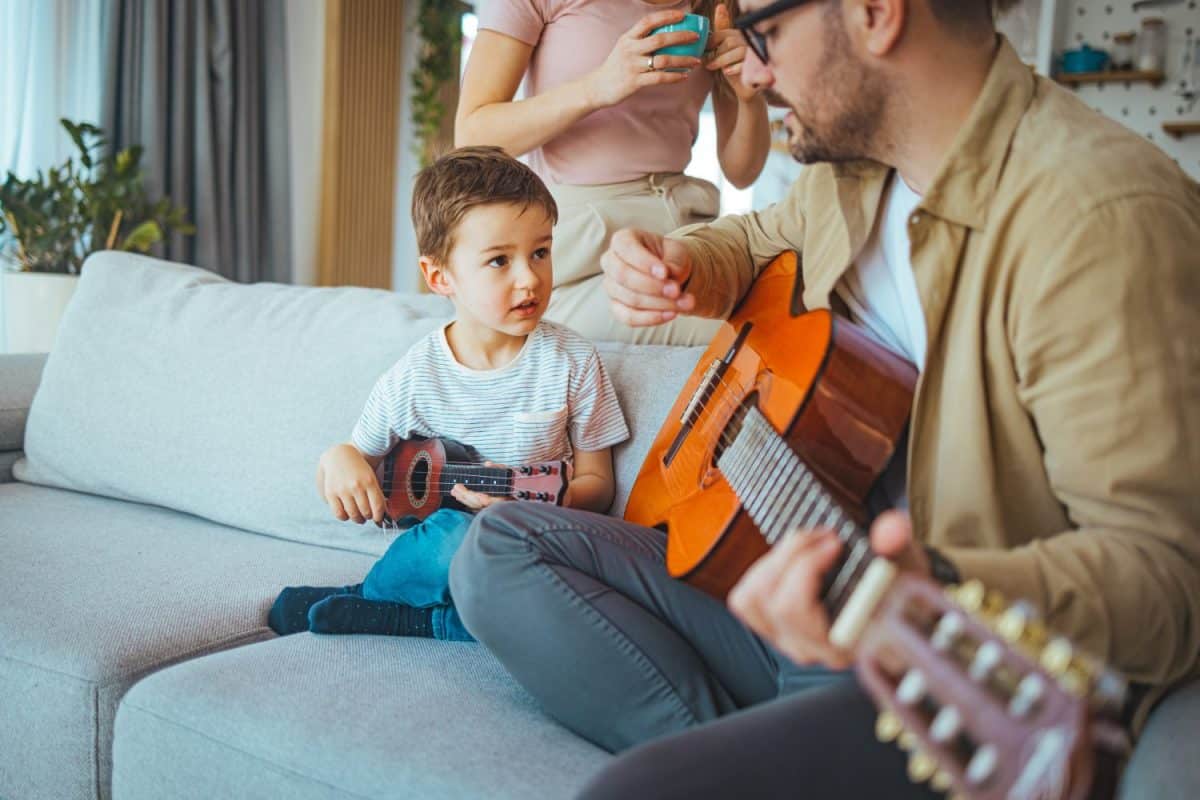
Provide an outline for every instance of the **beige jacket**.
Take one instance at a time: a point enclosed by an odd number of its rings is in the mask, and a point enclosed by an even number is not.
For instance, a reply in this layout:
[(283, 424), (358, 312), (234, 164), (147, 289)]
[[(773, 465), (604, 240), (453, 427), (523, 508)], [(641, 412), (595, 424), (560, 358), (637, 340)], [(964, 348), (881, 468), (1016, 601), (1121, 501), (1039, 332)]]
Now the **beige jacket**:
[[(1195, 673), (1200, 652), (1200, 189), (1166, 155), (1125, 128), (1098, 115), (1061, 87), (1032, 73), (1003, 40), (981, 96), (909, 224), (912, 263), (928, 329), (927, 361), (915, 395), (908, 460), (911, 514), (918, 536), (942, 550), (962, 571), (1013, 598), (1026, 598), (1045, 614), (1050, 625), (1139, 682), (1163, 688)], [(835, 286), (861, 250), (870, 233), (889, 173), (881, 164), (861, 163), (807, 167), (784, 201), (758, 213), (727, 218), (674, 233), (688, 245), (694, 266), (689, 286), (707, 314), (727, 314), (771, 257), (788, 248), (801, 253), (807, 307), (830, 307)]]

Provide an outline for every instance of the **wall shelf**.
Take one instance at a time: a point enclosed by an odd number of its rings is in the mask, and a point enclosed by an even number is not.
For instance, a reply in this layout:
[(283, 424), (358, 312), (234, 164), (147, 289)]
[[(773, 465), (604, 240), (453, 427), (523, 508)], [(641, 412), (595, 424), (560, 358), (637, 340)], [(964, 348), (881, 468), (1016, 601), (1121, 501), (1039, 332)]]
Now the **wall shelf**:
[(1076, 86), (1081, 84), (1094, 83), (1144, 82), (1159, 86), (1165, 81), (1166, 77), (1164, 71), (1112, 71), (1081, 73), (1060, 73), (1054, 77), (1059, 83), (1070, 86)]
[(1164, 123), (1162, 126), (1164, 132), (1178, 139), (1182, 139), (1185, 135), (1200, 134), (1200, 120), (1196, 121), (1185, 121)]

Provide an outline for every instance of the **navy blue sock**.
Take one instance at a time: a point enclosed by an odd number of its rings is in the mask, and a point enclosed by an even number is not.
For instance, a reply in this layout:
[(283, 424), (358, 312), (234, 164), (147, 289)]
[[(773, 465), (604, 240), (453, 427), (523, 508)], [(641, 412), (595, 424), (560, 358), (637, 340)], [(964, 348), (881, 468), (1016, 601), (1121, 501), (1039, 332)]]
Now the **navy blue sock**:
[(361, 596), (362, 583), (351, 586), (329, 587), (313, 587), (305, 586), (287, 587), (283, 589), (270, 610), (268, 620), (269, 627), (279, 635), (286, 635), (309, 630), (308, 612), (310, 608), (318, 602), (333, 595), (342, 594)]
[(366, 600), (360, 596), (342, 595), (333, 595), (313, 605), (309, 611), (309, 630), (315, 633), (334, 634), (368, 634), (433, 638), (432, 619), (433, 608), (416, 608), (405, 604), (385, 601)]

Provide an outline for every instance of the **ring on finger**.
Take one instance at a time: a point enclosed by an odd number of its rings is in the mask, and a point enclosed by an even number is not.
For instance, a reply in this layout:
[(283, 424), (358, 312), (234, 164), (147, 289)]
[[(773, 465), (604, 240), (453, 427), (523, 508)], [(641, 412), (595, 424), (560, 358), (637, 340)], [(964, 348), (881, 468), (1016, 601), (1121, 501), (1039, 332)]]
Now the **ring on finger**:
[(655, 71), (654, 60), (655, 56), (652, 54), (648, 55), (646, 63), (645, 71)]

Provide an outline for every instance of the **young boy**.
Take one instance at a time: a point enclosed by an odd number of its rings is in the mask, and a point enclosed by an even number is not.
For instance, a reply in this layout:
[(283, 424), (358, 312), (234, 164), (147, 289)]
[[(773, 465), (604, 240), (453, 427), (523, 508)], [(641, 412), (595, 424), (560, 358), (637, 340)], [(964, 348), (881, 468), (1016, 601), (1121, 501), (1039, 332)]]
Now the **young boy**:
[[(419, 341), (376, 382), (349, 443), (334, 445), (322, 455), (318, 469), (318, 487), (337, 519), (382, 522), (385, 502), (374, 470), (396, 441), (416, 435), (449, 437), (471, 445), (492, 462), (515, 465), (562, 459), (574, 465), (564, 505), (604, 512), (614, 498), (611, 447), (630, 436), (616, 396), (593, 345), (562, 326), (540, 320), (552, 294), (551, 241), (558, 208), (545, 186), (529, 168), (494, 147), (471, 147), (455, 150), (421, 172), (415, 183), (412, 210), (424, 279), (432, 291), (453, 299), (455, 319)], [(471, 640), (455, 611), (448, 589), (448, 567), (470, 524), (471, 513), (442, 508), (398, 537), (359, 585), (340, 587), (290, 587), (283, 590), (270, 612), (269, 623), (275, 632), (368, 633)], [(460, 483), (451, 492), (463, 505), (475, 510), (502, 500), (467, 490)]]

